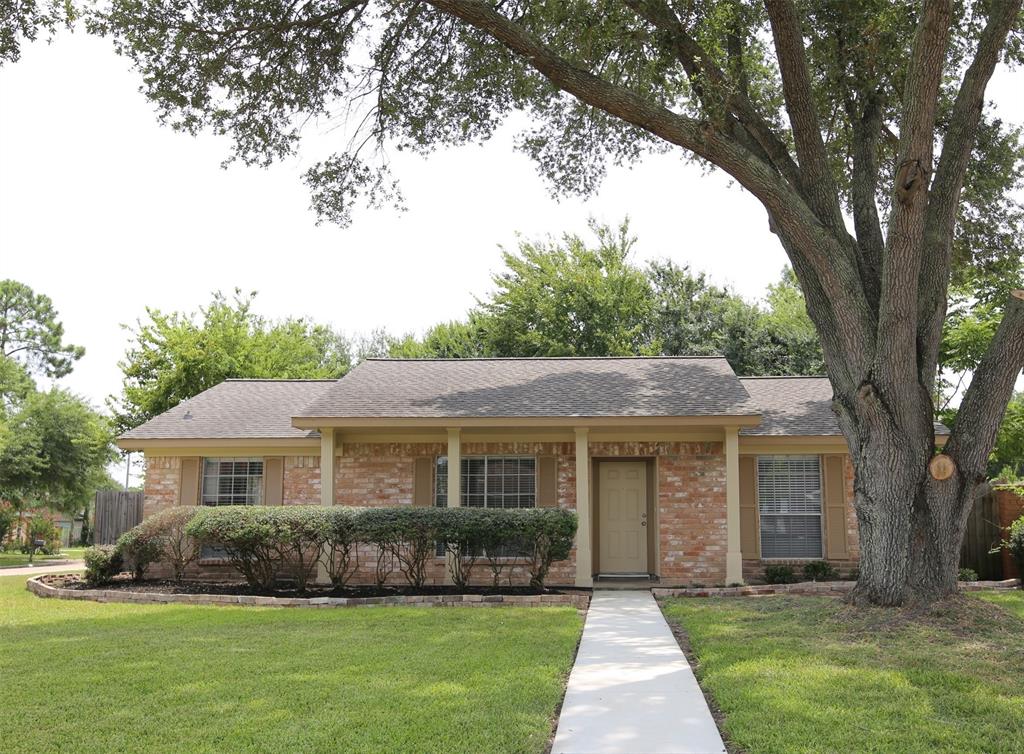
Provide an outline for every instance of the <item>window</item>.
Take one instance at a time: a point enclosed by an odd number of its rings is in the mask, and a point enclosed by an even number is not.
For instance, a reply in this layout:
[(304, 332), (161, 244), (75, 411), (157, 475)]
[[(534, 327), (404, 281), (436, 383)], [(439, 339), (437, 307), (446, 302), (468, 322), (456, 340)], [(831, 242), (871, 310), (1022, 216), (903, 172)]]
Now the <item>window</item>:
[(221, 505), (258, 505), (262, 503), (263, 460), (255, 458), (205, 458), (204, 463), (202, 489), (202, 504), (214, 506)]
[[(461, 458), (461, 505), (469, 507), (508, 508), (534, 507), (536, 499), (536, 459), (532, 457), (506, 456), (480, 456)], [(444, 508), (447, 504), (447, 481), (448, 459), (440, 456), (437, 461), (435, 504)]]
[(823, 553), (822, 530), (822, 479), (820, 458), (816, 456), (762, 456), (757, 458), (757, 498), (760, 517), (761, 558), (821, 558)]
[[(205, 458), (203, 464), (203, 473), (201, 493), (201, 501), (203, 505), (213, 506), (226, 505), (258, 505), (262, 503), (263, 475), (263, 460), (258, 458)], [(217, 559), (227, 557), (224, 548), (209, 546), (202, 546), (200, 554), (201, 559)]]

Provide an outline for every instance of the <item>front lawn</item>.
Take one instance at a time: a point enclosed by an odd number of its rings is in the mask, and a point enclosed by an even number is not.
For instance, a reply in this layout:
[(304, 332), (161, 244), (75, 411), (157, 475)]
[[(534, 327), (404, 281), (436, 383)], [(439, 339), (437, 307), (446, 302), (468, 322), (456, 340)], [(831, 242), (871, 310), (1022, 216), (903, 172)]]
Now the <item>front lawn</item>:
[(699, 662), (698, 677), (725, 715), (724, 733), (747, 754), (797, 752), (928, 752), (1024, 752), (1024, 619), (1024, 594), (998, 594), (998, 601), (1018, 615), (971, 596), (919, 618), (880, 609), (859, 611), (831, 598), (787, 597), (667, 600), (662, 607), (670, 621), (684, 627)]
[(1024, 620), (1024, 590), (1018, 589), (1003, 591), (988, 591), (973, 593), (976, 596), (998, 605), (1015, 614)]
[[(85, 547), (69, 547), (62, 549), (57, 555), (47, 555), (37, 551), (32, 562), (40, 564), (50, 561), (81, 560), (84, 556)], [(0, 569), (7, 567), (21, 567), (29, 564), (29, 555), (16, 551), (5, 551), (0, 553)]]
[(184, 751), (541, 752), (546, 747), (583, 621), (569, 608), (407, 608), (295, 609), (107, 604), (39, 599), (24, 590), (24, 577), (0, 577), (0, 675), (4, 680), (5, 714), (0, 715), (0, 737), (5, 751), (32, 752)]

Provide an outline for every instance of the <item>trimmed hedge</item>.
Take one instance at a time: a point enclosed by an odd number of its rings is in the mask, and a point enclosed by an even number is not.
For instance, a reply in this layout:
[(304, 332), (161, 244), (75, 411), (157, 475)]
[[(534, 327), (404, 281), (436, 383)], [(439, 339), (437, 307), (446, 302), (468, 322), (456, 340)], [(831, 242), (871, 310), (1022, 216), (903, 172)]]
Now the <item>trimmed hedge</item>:
[(152, 542), (158, 551), (157, 561), (165, 563), (171, 567), (175, 579), (179, 581), (183, 578), (186, 568), (199, 557), (200, 549), (192, 538), (184, 531), (187, 524), (201, 510), (193, 505), (166, 509), (145, 520), (135, 528), (140, 531), (142, 537)]
[(497, 509), (414, 507), (361, 508), (306, 506), (224, 506), (198, 509), (183, 529), (197, 544), (224, 548), (232, 565), (255, 587), (268, 590), (287, 572), (303, 590), (321, 563), (334, 586), (343, 588), (358, 565), (358, 544), (368, 545), (375, 550), (375, 581), (381, 585), (398, 569), (410, 586), (421, 587), (427, 579), (429, 565), (442, 547), (454, 585), (465, 586), (473, 566), (482, 558), (489, 564), (496, 587), (503, 571), (511, 565), (526, 565), (532, 588), (542, 588), (553, 563), (569, 557), (577, 527), (575, 512), (559, 509)]
[(86, 568), (85, 580), (91, 586), (100, 586), (109, 582), (122, 571), (123, 563), (122, 555), (116, 546), (106, 545), (92, 546), (84, 551), (84, 560)]

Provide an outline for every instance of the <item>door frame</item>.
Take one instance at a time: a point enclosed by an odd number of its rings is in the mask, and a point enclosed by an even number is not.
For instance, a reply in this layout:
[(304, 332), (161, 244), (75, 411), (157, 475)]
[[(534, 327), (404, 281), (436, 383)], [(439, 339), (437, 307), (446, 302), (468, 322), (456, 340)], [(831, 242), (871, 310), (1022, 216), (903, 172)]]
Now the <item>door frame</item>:
[(601, 573), (600, 554), (600, 464), (613, 463), (644, 463), (646, 475), (647, 547), (647, 575), (660, 577), (660, 539), (657, 535), (660, 529), (658, 517), (658, 465), (656, 456), (616, 456), (612, 457), (591, 457), (591, 504), (593, 576)]

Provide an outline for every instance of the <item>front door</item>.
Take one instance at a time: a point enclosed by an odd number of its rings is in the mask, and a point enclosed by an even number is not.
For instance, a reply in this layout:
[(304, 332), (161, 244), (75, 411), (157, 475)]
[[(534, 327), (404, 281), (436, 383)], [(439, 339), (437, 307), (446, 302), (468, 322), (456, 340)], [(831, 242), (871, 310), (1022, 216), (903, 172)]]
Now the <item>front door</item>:
[(647, 519), (646, 464), (642, 462), (605, 462), (599, 464), (599, 568), (602, 573), (647, 573)]

